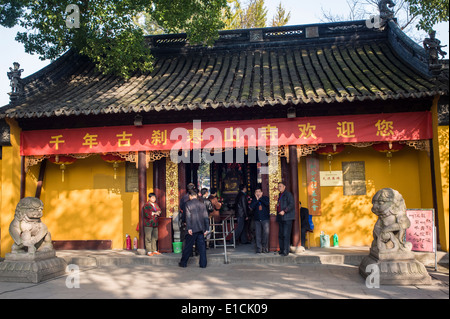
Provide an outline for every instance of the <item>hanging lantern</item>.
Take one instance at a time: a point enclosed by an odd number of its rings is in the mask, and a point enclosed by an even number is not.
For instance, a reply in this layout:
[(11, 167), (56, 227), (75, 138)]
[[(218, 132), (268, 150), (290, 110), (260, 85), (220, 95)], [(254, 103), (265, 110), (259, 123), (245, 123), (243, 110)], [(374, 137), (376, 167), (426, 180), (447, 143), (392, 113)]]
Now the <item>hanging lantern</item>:
[(329, 169), (331, 173), (331, 163), (334, 155), (341, 153), (344, 150), (345, 146), (346, 145), (338, 144), (333, 144), (331, 145), (327, 145), (324, 147), (317, 150), (316, 149), (316, 153), (322, 155), (326, 155), (329, 163)]
[(119, 167), (119, 163), (123, 162), (126, 160), (121, 157), (117, 155), (109, 154), (100, 154), (101, 158), (105, 161), (113, 164), (114, 172), (114, 178), (116, 181), (117, 175), (117, 168)]
[(388, 142), (384, 143), (381, 143), (372, 145), (373, 148), (377, 151), (382, 153), (386, 153), (386, 156), (388, 160), (389, 169), (389, 173), (391, 173), (391, 163), (392, 153), (397, 152), (404, 148), (404, 145), (397, 142)]
[(62, 173), (62, 182), (64, 182), (64, 175), (66, 167), (66, 166), (71, 164), (75, 162), (78, 159), (68, 156), (54, 155), (56, 156), (52, 156), (48, 159), (53, 163), (59, 165)]

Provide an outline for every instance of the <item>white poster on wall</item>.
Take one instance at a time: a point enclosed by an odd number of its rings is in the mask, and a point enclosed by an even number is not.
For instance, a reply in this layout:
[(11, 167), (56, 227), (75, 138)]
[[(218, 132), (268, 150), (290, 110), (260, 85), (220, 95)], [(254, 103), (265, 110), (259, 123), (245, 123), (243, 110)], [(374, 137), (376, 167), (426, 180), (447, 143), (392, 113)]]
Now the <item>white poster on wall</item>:
[(320, 171), (320, 186), (343, 186), (343, 172), (341, 171)]

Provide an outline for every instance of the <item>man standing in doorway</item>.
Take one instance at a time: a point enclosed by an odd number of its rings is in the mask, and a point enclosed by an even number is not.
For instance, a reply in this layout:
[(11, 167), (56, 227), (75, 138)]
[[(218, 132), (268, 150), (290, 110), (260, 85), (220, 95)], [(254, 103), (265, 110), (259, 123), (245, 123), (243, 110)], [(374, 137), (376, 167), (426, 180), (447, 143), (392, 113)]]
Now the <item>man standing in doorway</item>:
[(301, 201), (299, 201), (300, 213), (301, 233), (301, 245), (305, 248), (306, 237), (306, 233), (311, 230), (309, 220), (309, 211), (307, 208), (303, 207), (302, 206)]
[(180, 208), (179, 217), (180, 237), (183, 243), (183, 249), (185, 245), (185, 239), (187, 232), (186, 228), (185, 207), (186, 204), (189, 200), (189, 191), (195, 189), (195, 185), (192, 183), (188, 183), (186, 188), (186, 192), (183, 196), (180, 201), (179, 208)]
[(292, 194), (286, 190), (286, 186), (284, 182), (278, 182), (278, 188), (280, 192), (277, 205), (277, 214), (276, 219), (279, 224), (279, 245), (280, 249), (279, 254), (286, 257), (289, 253), (290, 247), (290, 241), (292, 225), (293, 220), (295, 220), (295, 207), (294, 198)]
[(179, 267), (186, 267), (188, 260), (192, 253), (194, 243), (200, 255), (199, 264), (201, 268), (206, 268), (207, 264), (206, 253), (205, 237), (208, 233), (209, 229), (209, 220), (205, 205), (197, 199), (198, 193), (194, 190), (189, 190), (189, 201), (185, 203), (186, 225), (187, 232), (185, 242), (185, 246), (182, 253), (182, 257), (179, 263)]
[(252, 201), (250, 207), (253, 211), (254, 220), (255, 224), (256, 244), (256, 253), (269, 253), (268, 249), (270, 220), (270, 202), (269, 197), (263, 195), (263, 192), (261, 186), (257, 186), (255, 190), (255, 196)]
[(236, 239), (240, 244), (250, 244), (247, 237), (246, 224), (248, 221), (248, 209), (247, 193), (246, 195), (247, 189), (245, 184), (241, 184), (239, 187), (239, 192), (235, 200), (235, 217), (236, 215), (238, 225), (235, 233)]

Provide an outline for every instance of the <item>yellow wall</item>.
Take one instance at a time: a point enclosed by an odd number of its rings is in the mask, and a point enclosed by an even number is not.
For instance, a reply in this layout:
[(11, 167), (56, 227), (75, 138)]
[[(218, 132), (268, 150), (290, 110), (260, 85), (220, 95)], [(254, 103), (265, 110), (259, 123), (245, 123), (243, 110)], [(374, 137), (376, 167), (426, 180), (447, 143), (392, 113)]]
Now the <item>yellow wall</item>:
[[(138, 235), (135, 229), (138, 222), (138, 192), (125, 192), (125, 163), (121, 163), (117, 171), (117, 179), (114, 181), (112, 164), (105, 162), (96, 154), (85, 159), (81, 159), (66, 168), (63, 182), (59, 166), (48, 161), (42, 190), (41, 199), (44, 203), (44, 215), (42, 219), (51, 232), (53, 240), (112, 240), (113, 249), (123, 249), (125, 244), (125, 234), (129, 233), (133, 237)], [(10, 251), (12, 240), (9, 235), (8, 228), (14, 216), (14, 211), (20, 197), (20, 160), (17, 136), (20, 136), (20, 131), (15, 126), (11, 133), (13, 147), (3, 147), (1, 201), (1, 257)], [(26, 196), (34, 196), (38, 177), (40, 164), (30, 168), (27, 173)], [(153, 191), (151, 163), (147, 172), (147, 193)]]
[(439, 227), (441, 247), (442, 250), (449, 251), (449, 182), (449, 126), (439, 126), (438, 129), (439, 151), (439, 156), (436, 156), (439, 162), (440, 172), (440, 176), (436, 176), (440, 181), (442, 192), (442, 212), (438, 215), (439, 221)]
[(434, 173), (436, 188), (437, 212), (437, 216), (439, 223), (439, 239), (441, 247), (441, 250), (449, 252), (449, 208), (448, 204), (449, 186), (448, 182), (449, 158), (449, 143), (448, 126), (438, 126), (438, 108), (439, 96), (436, 96), (433, 102), (432, 108), (433, 132), (433, 140), (432, 149), (434, 156)]
[[(85, 159), (81, 159), (66, 167), (64, 181), (62, 183), (61, 171), (58, 165), (48, 162), (41, 199), (44, 203), (44, 221), (51, 231), (53, 240), (112, 240), (113, 249), (124, 249), (126, 232), (132, 237), (137, 236), (136, 227), (139, 218), (138, 213), (138, 192), (125, 192), (125, 163), (121, 163), (117, 171), (117, 177), (114, 181), (112, 164), (103, 161), (97, 154)], [(147, 179), (148, 193), (151, 189), (152, 183), (152, 165), (147, 172)]]
[[(313, 237), (311, 241), (311, 246), (320, 246), (320, 230), (331, 236), (335, 233), (339, 236), (339, 245), (344, 246), (355, 246), (370, 245), (373, 239), (372, 234), (373, 227), (376, 221), (376, 217), (371, 211), (371, 199), (379, 189), (387, 187), (395, 189), (403, 195), (408, 208), (433, 208), (430, 172), (431, 172), (429, 156), (426, 152), (416, 150), (407, 146), (402, 150), (393, 154), (391, 161), (391, 173), (389, 173), (388, 160), (385, 153), (376, 152), (372, 147), (358, 148), (347, 146), (343, 152), (333, 157), (331, 170), (342, 170), (342, 162), (365, 161), (366, 189), (366, 195), (343, 196), (343, 187), (321, 187), (322, 215), (312, 217), (315, 227)], [(306, 160), (302, 158), (299, 171), (301, 180), (300, 199), (305, 207), (307, 202), (306, 185)], [(326, 156), (320, 156), (320, 171), (329, 170), (329, 165)]]
[(7, 120), (7, 123), (10, 125), (11, 141), (12, 146), (6, 146), (2, 148), (3, 156), (2, 154), (1, 193), (0, 222), (1, 232), (0, 237), (0, 255), (3, 257), (5, 253), (9, 252), (12, 244), (11, 238), (9, 234), (9, 225), (13, 218), (14, 214), (15, 208), (20, 198), (20, 151), (19, 147), (20, 139), (20, 129), (15, 121)]
[[(124, 248), (125, 233), (129, 233), (132, 237), (137, 236), (135, 229), (138, 219), (138, 193), (125, 193), (125, 164), (121, 163), (117, 171), (117, 180), (113, 180), (113, 171), (112, 164), (106, 163), (98, 156), (92, 156), (67, 166), (65, 173), (65, 182), (61, 181), (61, 171), (58, 165), (48, 162), (41, 198), (44, 203), (44, 214), (43, 221), (48, 227), (54, 240), (112, 240), (114, 249)], [(319, 246), (319, 234), (322, 230), (329, 235), (338, 234), (341, 246), (353, 246), (370, 245), (376, 217), (371, 211), (371, 200), (376, 191), (385, 187), (395, 188), (403, 195), (408, 208), (433, 208), (431, 180), (430, 158), (427, 152), (419, 151), (407, 146), (402, 150), (393, 154), (391, 161), (391, 174), (388, 169), (388, 161), (385, 154), (375, 151), (372, 147), (360, 148), (347, 146), (343, 152), (333, 157), (332, 170), (342, 170), (342, 161), (365, 161), (367, 195), (362, 196), (343, 196), (343, 187), (321, 187), (322, 215), (314, 217), (315, 230), (313, 235), (312, 246)], [(19, 150), (20, 130), (14, 121), (7, 121), (11, 126), (11, 147), (3, 147), (3, 158), (0, 162), (1, 194), (0, 198), (1, 256), (10, 251), (12, 243), (8, 231), (20, 194), (20, 159)], [(448, 191), (449, 176), (448, 169), (448, 126), (438, 128), (440, 147), (438, 157), (439, 172), (438, 191), (444, 208), (439, 215), (441, 248), (448, 251), (448, 220), (449, 214)], [(34, 196), (39, 169), (39, 164), (30, 168), (27, 174), (26, 196)], [(300, 199), (306, 207), (306, 172), (305, 157), (299, 163)], [(152, 164), (147, 171), (147, 192), (152, 192)], [(320, 156), (320, 170), (329, 170), (328, 162), (325, 156)]]

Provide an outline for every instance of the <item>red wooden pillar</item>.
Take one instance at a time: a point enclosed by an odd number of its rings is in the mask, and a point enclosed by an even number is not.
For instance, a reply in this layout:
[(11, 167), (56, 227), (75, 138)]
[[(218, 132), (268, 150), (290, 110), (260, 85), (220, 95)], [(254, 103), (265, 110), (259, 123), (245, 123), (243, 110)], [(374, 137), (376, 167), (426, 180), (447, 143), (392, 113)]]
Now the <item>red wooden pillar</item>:
[(47, 159), (45, 159), (41, 162), (38, 180), (36, 189), (35, 196), (36, 198), (40, 199), (42, 188), (44, 180), (46, 167), (47, 163)]
[(278, 251), (279, 249), (279, 242), (278, 238), (279, 226), (275, 215), (271, 215), (270, 218), (269, 238), (269, 251)]
[(139, 238), (138, 249), (145, 249), (145, 245), (144, 238), (145, 234), (144, 230), (143, 213), (143, 208), (146, 202), (147, 198), (147, 173), (146, 152), (144, 151), (138, 151), (138, 181), (139, 203)]
[(293, 195), (295, 204), (295, 219), (293, 223), (292, 230), (292, 246), (297, 247), (301, 246), (300, 226), (299, 205), (299, 195), (298, 172), (298, 168), (297, 147), (294, 145), (289, 145), (289, 159), (290, 181), (291, 191)]
[[(276, 216), (271, 214), (270, 218), (269, 231), (269, 251), (279, 251), (278, 230), (279, 227), (277, 222), (276, 221)], [(269, 191), (269, 181), (270, 175), (268, 174), (263, 174), (261, 175), (262, 181), (262, 190), (264, 195), (269, 196), (270, 196)], [(261, 171), (268, 171), (268, 163), (261, 163)]]
[(186, 193), (186, 184), (187, 186), (186, 179), (186, 164), (183, 162), (182, 162), (178, 164), (178, 178), (179, 198), (179, 202)]
[(172, 252), (172, 218), (167, 216), (166, 193), (166, 158), (153, 162), (153, 188), (157, 199), (157, 203), (160, 207), (162, 213), (158, 220), (158, 251), (165, 253)]
[(21, 167), (20, 186), (20, 199), (22, 199), (25, 197), (26, 185), (26, 181), (25, 162), (25, 156), (21, 156)]

